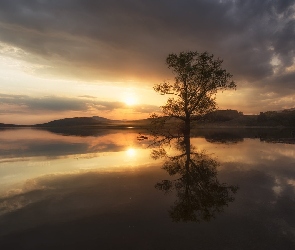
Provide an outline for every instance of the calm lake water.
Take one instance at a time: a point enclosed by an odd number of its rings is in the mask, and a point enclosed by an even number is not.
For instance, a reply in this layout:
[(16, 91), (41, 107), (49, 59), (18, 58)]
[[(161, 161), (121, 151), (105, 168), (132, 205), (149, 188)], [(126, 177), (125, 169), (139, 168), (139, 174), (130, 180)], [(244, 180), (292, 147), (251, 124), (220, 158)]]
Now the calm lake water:
[[(169, 158), (170, 164), (163, 157), (156, 160), (151, 157), (152, 148), (148, 148), (149, 140), (137, 141), (138, 131), (134, 129), (87, 131), (47, 131), (27, 128), (0, 130), (0, 249), (248, 249), (295, 249), (295, 147), (293, 133), (288, 131), (245, 130), (241, 131), (218, 131), (202, 130), (191, 137), (190, 142), (196, 154), (195, 161), (204, 167), (204, 171), (195, 173), (180, 172), (181, 158)], [(230, 193), (231, 200), (224, 202), (226, 194), (219, 188), (233, 185), (238, 187), (237, 193)], [(181, 149), (174, 150), (173, 146), (165, 148), (171, 156), (181, 154)], [(196, 214), (195, 221), (190, 217), (193, 208)], [(208, 168), (214, 176), (207, 178)], [(212, 163), (216, 168), (205, 167)], [(201, 216), (209, 211), (211, 216)], [(201, 181), (205, 173), (206, 181)], [(197, 175), (196, 179), (190, 178)]]

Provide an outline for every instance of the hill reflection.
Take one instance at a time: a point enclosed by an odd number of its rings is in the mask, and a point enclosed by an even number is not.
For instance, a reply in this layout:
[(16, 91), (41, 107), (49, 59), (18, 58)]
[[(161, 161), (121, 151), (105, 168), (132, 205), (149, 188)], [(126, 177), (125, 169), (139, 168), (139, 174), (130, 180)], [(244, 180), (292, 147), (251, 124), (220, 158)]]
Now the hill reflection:
[[(200, 128), (192, 129), (191, 133), (191, 137), (198, 137), (205, 138), (208, 142), (213, 143), (220, 143), (233, 144), (242, 143), (245, 138), (257, 139), (257, 137), (261, 141), (272, 143), (282, 143), (295, 144), (295, 133), (293, 128), (260, 127), (252, 128), (236, 128), (226, 127), (222, 128), (218, 127), (219, 128)], [(147, 130), (142, 128), (139, 126), (126, 127), (107, 126), (103, 127), (95, 126), (74, 126), (70, 127), (38, 127), (39, 130), (47, 131), (64, 136), (71, 136), (88, 137), (90, 136), (99, 137), (115, 133), (118, 131), (129, 131), (146, 134)]]

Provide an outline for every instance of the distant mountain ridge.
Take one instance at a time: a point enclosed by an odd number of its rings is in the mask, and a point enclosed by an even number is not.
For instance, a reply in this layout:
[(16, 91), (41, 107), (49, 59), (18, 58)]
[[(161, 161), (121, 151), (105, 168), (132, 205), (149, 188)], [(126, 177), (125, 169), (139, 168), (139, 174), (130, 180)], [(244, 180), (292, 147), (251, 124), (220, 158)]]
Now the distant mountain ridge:
[(97, 116), (93, 116), (95, 117), (81, 117), (67, 118), (56, 120), (51, 121), (46, 123), (41, 124), (37, 124), (34, 126), (41, 127), (47, 127), (45, 126), (52, 127), (71, 126), (83, 126), (92, 125), (105, 124), (112, 121), (112, 120), (105, 118)]
[(11, 127), (19, 127), (23, 125), (8, 124), (0, 123), (0, 128)]
[[(295, 127), (295, 108), (291, 108), (285, 110), (261, 112), (257, 115), (244, 115), (243, 113), (236, 110), (217, 110), (200, 117), (194, 117), (193, 126), (206, 126), (217, 127), (221, 126), (228, 127), (277, 127), (281, 126), (286, 127)], [(66, 118), (52, 121), (41, 124), (31, 125), (17, 125), (0, 123), (0, 128), (19, 127), (52, 127), (54, 128), (88, 126), (94, 126), (118, 128), (135, 127), (146, 127), (150, 126), (151, 118), (149, 118), (138, 120), (113, 120), (98, 116), (94, 116), (92, 117), (80, 117)], [(168, 121), (169, 125), (179, 122), (176, 118)]]

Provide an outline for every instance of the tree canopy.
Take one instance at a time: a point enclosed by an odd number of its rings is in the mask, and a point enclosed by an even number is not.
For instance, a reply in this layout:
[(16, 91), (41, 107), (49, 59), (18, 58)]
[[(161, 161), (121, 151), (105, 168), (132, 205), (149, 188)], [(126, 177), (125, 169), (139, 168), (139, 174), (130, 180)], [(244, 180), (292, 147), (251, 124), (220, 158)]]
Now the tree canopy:
[(169, 117), (174, 117), (183, 120), (187, 125), (195, 118), (206, 114), (215, 110), (217, 106), (216, 101), (216, 93), (220, 90), (233, 89), (237, 88), (235, 82), (231, 80), (233, 76), (221, 67), (223, 62), (220, 58), (215, 59), (213, 55), (211, 55), (207, 52), (200, 53), (191, 51), (189, 52), (182, 52), (179, 54), (171, 54), (166, 58), (166, 63), (175, 75), (173, 84), (167, 81), (154, 85), (154, 90), (163, 95), (172, 95), (164, 106), (161, 107), (164, 116)]

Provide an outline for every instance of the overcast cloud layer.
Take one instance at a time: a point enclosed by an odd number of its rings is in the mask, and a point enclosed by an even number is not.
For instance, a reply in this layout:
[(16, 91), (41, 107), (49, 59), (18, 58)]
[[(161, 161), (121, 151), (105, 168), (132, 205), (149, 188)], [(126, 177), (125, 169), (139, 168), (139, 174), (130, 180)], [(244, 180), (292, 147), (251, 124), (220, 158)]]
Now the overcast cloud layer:
[(138, 113), (144, 114), (148, 117), (151, 112), (157, 112), (159, 108), (157, 106), (145, 104), (138, 106), (130, 107), (126, 107), (126, 104), (122, 102), (118, 102), (104, 101), (98, 100), (92, 97), (87, 97), (69, 98), (53, 96), (47, 96), (40, 98), (36, 98), (25, 95), (9, 95), (0, 93), (0, 115), (15, 114), (33, 114), (36, 116), (44, 115), (44, 113), (59, 113), (64, 114), (67, 116), (65, 112), (80, 112), (79, 115), (83, 114), (89, 114), (83, 116), (91, 116), (94, 112), (98, 112), (104, 114), (104, 115), (113, 112), (117, 110), (121, 110), (127, 108), (135, 114)]
[[(2, 46), (13, 46), (19, 48), (24, 52), (17, 56), (23, 60), (36, 62), (45, 66), (37, 70), (49, 70), (55, 74), (70, 76), (91, 80), (103, 79), (121, 81), (133, 79), (142, 79), (146, 82), (154, 83), (169, 78), (170, 74), (165, 65), (165, 59), (169, 53), (175, 53), (188, 50), (208, 51), (223, 59), (225, 68), (233, 74), (238, 85), (238, 89), (251, 88), (256, 96), (263, 101), (268, 103), (270, 107), (277, 107), (282, 98), (291, 98), (295, 92), (295, 65), (294, 61), (295, 53), (295, 0), (282, 0), (278, 1), (268, 0), (151, 0), (147, 1), (127, 0), (62, 0), (33, 0), (29, 1), (17, 0), (2, 0), (0, 4), (0, 39)], [(289, 103), (283, 107), (294, 106)]]

